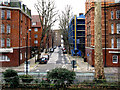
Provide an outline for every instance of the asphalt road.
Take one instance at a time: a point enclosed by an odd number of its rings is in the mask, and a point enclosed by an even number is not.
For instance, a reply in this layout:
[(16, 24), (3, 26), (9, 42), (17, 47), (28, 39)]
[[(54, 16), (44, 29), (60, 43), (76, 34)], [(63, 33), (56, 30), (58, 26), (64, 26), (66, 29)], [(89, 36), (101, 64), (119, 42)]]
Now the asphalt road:
[(66, 56), (65, 53), (64, 55), (61, 49), (57, 47), (54, 51), (53, 53), (50, 53), (50, 57), (48, 62), (46, 63), (48, 64), (40, 64), (32, 71), (30, 72), (46, 72), (55, 68), (61, 68), (59, 67), (65, 68), (69, 70), (72, 70), (72, 66), (69, 60)]

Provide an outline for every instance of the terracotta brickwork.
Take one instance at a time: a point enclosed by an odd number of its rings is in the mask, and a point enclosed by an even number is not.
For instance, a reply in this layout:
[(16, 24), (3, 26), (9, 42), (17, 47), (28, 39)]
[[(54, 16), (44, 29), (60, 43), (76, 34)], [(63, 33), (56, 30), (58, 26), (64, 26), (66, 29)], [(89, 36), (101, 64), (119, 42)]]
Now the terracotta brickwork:
[[(104, 2), (101, 3), (102, 8), (100, 9), (102, 9), (101, 16), (101, 20), (102, 28), (101, 26), (102, 38), (102, 42), (103, 54), (103, 58), (104, 64), (106, 63), (106, 66), (112, 66), (116, 67), (120, 66), (120, 48), (117, 47), (117, 39), (119, 39), (120, 38), (120, 34), (117, 33), (117, 24), (120, 24), (120, 18), (118, 19), (116, 19), (116, 11), (119, 10), (120, 10), (120, 3), (114, 3), (113, 4), (114, 0), (110, 0), (105, 3), (106, 7), (106, 43), (105, 40), (105, 24), (104, 7)], [(94, 1), (92, 0), (93, 1), (89, 0), (86, 0), (86, 8), (85, 23), (86, 27), (85, 28), (85, 42), (86, 50), (86, 54), (85, 58), (86, 57), (89, 64), (94, 66), (94, 47), (95, 39), (93, 38), (95, 38), (94, 34), (95, 36), (94, 29), (94, 22), (95, 14)], [(112, 35), (111, 32), (111, 24), (113, 24), (114, 29), (114, 33)], [(117, 62), (114, 63), (113, 60), (113, 56), (116, 55), (117, 57)], [(114, 40), (114, 46), (112, 49), (111, 45), (112, 47), (112, 40), (111, 42), (112, 37)], [(113, 19), (111, 19), (111, 11), (113, 11)], [(106, 46), (106, 62), (105, 60), (105, 44)], [(89, 1), (91, 2), (88, 2)]]
[[(18, 66), (23, 63), (26, 59), (26, 42), (28, 41), (28, 54), (28, 58), (30, 58), (30, 32), (28, 30), (31, 28), (31, 17), (24, 12), (24, 11), (17, 7), (16, 8), (4, 6), (3, 8), (1, 5), (0, 12), (0, 23), (1, 21), (0, 25), (3, 24), (4, 24), (4, 28), (5, 32), (3, 34), (1, 31), (1, 27), (0, 30), (0, 43), (1, 45), (1, 39), (5, 38), (4, 39), (5, 41), (4, 45), (5, 43), (4, 47), (2, 47), (0, 46), (0, 49), (7, 49), (12, 48), (13, 50), (13, 52), (0, 52), (1, 53), (0, 57), (5, 56), (9, 58), (11, 60), (7, 61), (0, 61), (1, 65), (4, 67)], [(10, 40), (10, 45), (8, 48), (7, 43), (7, 38), (11, 39)], [(4, 19), (1, 18), (2, 12), (2, 11), (6, 12), (4, 13), (5, 15)], [(10, 31), (8, 34), (7, 31), (7, 25), (10, 25)], [(8, 12), (7, 13), (8, 9), (10, 12), (10, 17), (8, 20), (7, 16)], [(28, 31), (28, 40), (27, 39), (27, 34), (26, 34)]]

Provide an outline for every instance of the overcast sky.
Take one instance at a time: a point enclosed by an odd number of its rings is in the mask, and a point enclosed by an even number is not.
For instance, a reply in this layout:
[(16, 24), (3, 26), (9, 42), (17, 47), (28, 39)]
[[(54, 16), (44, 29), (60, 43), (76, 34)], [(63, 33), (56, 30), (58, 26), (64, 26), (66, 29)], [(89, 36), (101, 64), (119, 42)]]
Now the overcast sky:
[[(55, 1), (56, 9), (60, 11), (59, 12), (63, 10), (64, 10), (65, 6), (67, 5), (71, 5), (72, 7), (72, 11), (74, 15), (77, 14), (75, 15), (79, 15), (79, 13), (85, 13), (85, 1), (87, 0), (53, 0)], [(36, 0), (22, 0), (24, 4), (26, 4), (29, 9), (31, 9), (32, 15), (37, 15), (38, 14), (35, 9), (34, 6), (34, 4), (38, 1)], [(58, 29), (58, 23), (56, 23), (54, 28), (57, 29)]]

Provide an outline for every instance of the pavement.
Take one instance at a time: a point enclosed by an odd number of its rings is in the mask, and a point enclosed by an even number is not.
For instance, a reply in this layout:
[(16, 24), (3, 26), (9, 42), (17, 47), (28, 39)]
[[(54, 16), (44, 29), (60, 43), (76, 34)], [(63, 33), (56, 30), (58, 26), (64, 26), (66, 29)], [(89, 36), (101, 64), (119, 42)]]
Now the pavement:
[[(78, 57), (74, 57), (68, 54), (65, 54), (67, 58), (69, 61), (70, 64), (72, 60), (76, 60), (77, 64), (76, 63), (77, 68), (74, 69), (75, 72), (95, 72), (95, 71), (94, 67), (93, 67), (86, 62), (84, 62), (84, 59), (80, 57), (76, 56)], [(19, 72), (24, 72), (25, 70), (25, 64), (24, 63), (19, 66), (17, 67), (0, 67), (0, 72), (3, 72), (7, 69), (11, 69), (15, 70)], [(104, 67), (104, 72), (106, 73), (120, 73), (119, 71), (120, 69), (120, 67)], [(38, 65), (39, 67), (39, 64), (37, 63), (35, 63), (35, 57), (34, 57), (30, 59), (29, 58), (30, 64), (30, 71), (34, 70)], [(45, 53), (44, 52), (40, 54), (42, 55), (41, 56)]]
[[(3, 72), (7, 69), (12, 69), (18, 72), (24, 72), (25, 71), (25, 67), (26, 65), (24, 63), (19, 66), (17, 67), (0, 67), (0, 72)], [(29, 68), (31, 72), (33, 70), (40, 64), (36, 63), (35, 63), (35, 57), (32, 58), (27, 61), (31, 61), (30, 62)], [(41, 56), (45, 53), (44, 52), (40, 54), (42, 55)]]
[[(77, 62), (76, 66), (78, 67), (74, 69), (76, 73), (77, 72), (95, 72), (95, 68), (90, 65), (86, 62), (84, 62), (84, 59), (78, 56), (74, 57), (76, 56), (72, 56), (68, 54), (66, 54), (66, 55), (71, 63), (72, 60), (75, 60)], [(119, 73), (120, 75), (120, 67), (104, 67), (104, 73), (111, 73), (114, 74), (112, 73), (116, 74)]]

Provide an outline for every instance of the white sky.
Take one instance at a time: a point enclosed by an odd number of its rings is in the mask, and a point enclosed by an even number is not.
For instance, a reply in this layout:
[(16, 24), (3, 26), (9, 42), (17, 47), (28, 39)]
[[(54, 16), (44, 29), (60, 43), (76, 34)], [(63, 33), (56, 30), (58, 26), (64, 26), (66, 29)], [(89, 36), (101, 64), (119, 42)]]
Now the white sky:
[[(73, 14), (73, 15), (77, 14), (75, 15), (79, 15), (79, 13), (85, 13), (85, 1), (87, 0), (55, 0), (56, 10), (59, 10), (59, 12), (63, 10), (63, 12), (66, 5), (71, 5)], [(28, 8), (31, 9), (32, 15), (38, 15), (38, 14), (35, 9), (34, 6), (34, 4), (38, 1), (36, 0), (22, 0), (25, 5), (27, 5)], [(55, 25), (54, 29), (58, 29), (58, 22), (56, 22)]]

